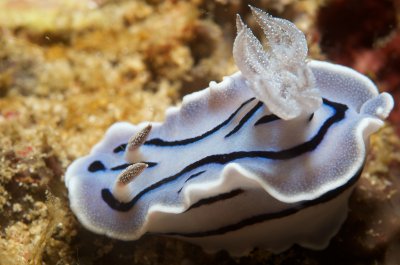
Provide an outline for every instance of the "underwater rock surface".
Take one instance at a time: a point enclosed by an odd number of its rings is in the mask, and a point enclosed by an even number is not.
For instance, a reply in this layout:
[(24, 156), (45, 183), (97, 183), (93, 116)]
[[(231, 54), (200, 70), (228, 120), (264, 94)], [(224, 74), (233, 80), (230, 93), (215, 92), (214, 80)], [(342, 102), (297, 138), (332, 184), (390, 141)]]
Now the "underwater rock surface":
[[(323, 30), (316, 26), (314, 19), (320, 11), (319, 1), (260, 1), (256, 4), (252, 1), (113, 1), (35, 1), (7, 0), (0, 3), (0, 234), (0, 264), (160, 264), (392, 264), (399, 259), (400, 199), (400, 142), (395, 132), (399, 127), (396, 123), (389, 124), (371, 139), (370, 154), (363, 174), (350, 200), (351, 211), (345, 224), (326, 250), (316, 252), (294, 247), (277, 256), (257, 249), (247, 257), (234, 260), (223, 252), (213, 255), (204, 254), (200, 248), (171, 239), (148, 236), (136, 242), (121, 242), (90, 233), (81, 227), (69, 209), (66, 191), (62, 179), (65, 169), (70, 162), (88, 151), (93, 144), (98, 141), (107, 127), (117, 120), (127, 120), (134, 123), (143, 120), (162, 120), (164, 110), (183, 95), (204, 87), (211, 80), (216, 80), (235, 71), (230, 48), (234, 35), (234, 14), (238, 12), (248, 20), (248, 3), (295, 22), (304, 31), (317, 34)], [(330, 54), (320, 53), (316, 37), (308, 40), (312, 58), (322, 58)], [(389, 77), (379, 75), (378, 85), (391, 82)], [(366, 73), (377, 82), (377, 72), (373, 69)], [(395, 35), (399, 32), (395, 24), (390, 31)], [(398, 87), (386, 88), (397, 95)], [(390, 5), (390, 11), (399, 10), (397, 5)], [(390, 72), (392, 64), (384, 70)], [(341, 35), (334, 40), (340, 42)], [(53, 195), (46, 195), (47, 189)]]

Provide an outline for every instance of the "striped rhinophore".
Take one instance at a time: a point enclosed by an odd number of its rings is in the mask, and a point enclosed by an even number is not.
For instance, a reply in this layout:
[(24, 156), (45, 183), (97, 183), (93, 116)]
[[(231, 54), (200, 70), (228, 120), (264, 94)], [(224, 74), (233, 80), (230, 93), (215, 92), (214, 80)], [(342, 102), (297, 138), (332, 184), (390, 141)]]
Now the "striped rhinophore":
[(370, 135), (380, 128), (393, 107), (393, 99), (388, 93), (379, 93), (375, 85), (366, 77), (349, 68), (325, 62), (306, 59), (307, 47), (304, 35), (289, 21), (272, 17), (253, 7), (253, 13), (268, 39), (266, 51), (245, 24), (238, 18), (238, 31), (233, 53), (240, 71), (223, 79), (220, 83), (211, 82), (208, 88), (184, 97), (181, 106), (168, 109), (164, 123), (146, 122), (137, 125), (121, 122), (112, 125), (101, 142), (96, 145), (88, 155), (73, 162), (66, 171), (65, 182), (69, 192), (70, 205), (80, 222), (91, 231), (124, 240), (136, 240), (146, 233), (173, 236), (200, 245), (207, 251), (227, 250), (233, 255), (244, 255), (257, 246), (279, 253), (294, 244), (314, 249), (325, 248), (346, 218), (348, 199), (364, 165)]

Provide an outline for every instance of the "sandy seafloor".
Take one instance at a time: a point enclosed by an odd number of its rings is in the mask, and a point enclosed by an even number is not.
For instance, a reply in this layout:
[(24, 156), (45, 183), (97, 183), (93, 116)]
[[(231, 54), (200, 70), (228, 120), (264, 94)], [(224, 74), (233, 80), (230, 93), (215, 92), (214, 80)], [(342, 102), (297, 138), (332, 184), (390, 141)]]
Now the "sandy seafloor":
[(313, 251), (294, 246), (280, 255), (273, 255), (264, 250), (254, 250), (248, 257), (232, 258), (224, 251), (213, 255), (206, 254), (198, 247), (177, 240), (155, 236), (146, 236), (135, 242), (124, 242), (91, 233), (79, 224), (68, 206), (67, 191), (63, 182), (64, 170), (74, 159), (87, 153), (112, 123), (123, 120), (135, 123), (145, 120), (162, 121), (166, 107), (180, 103), (181, 96), (206, 87), (211, 80), (221, 81), (223, 76), (236, 71), (231, 52), (235, 31), (234, 24), (235, 14), (240, 13), (250, 25), (254, 26), (247, 7), (249, 3), (273, 14), (293, 21), (307, 34), (311, 58), (323, 59), (348, 65), (364, 73), (377, 83), (381, 90), (391, 92), (398, 101), (400, 90), (400, 66), (399, 1), (354, 0), (314, 1), (269, 0), (261, 1), (223, 0), (216, 1), (198, 0), (184, 1), (62, 0), (0, 0), (0, 265), (27, 264), (178, 264), (182, 265), (213, 264), (400, 264), (400, 114), (397, 104), (385, 127), (371, 139), (371, 149), (364, 172), (350, 200), (349, 217), (338, 234), (325, 251)]

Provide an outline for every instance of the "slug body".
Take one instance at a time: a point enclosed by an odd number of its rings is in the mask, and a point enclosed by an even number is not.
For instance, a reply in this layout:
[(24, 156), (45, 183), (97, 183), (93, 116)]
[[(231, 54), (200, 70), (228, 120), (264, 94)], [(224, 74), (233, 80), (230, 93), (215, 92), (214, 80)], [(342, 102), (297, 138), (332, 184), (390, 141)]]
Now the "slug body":
[[(370, 134), (378, 130), (393, 107), (393, 99), (388, 93), (380, 93), (369, 79), (349, 68), (320, 61), (306, 61), (307, 47), (304, 36), (293, 24), (285, 20), (274, 18), (253, 7), (253, 13), (267, 36), (269, 48), (266, 52), (250, 30), (238, 19), (238, 33), (234, 47), (234, 56), (240, 71), (226, 78), (220, 83), (211, 82), (208, 88), (184, 97), (181, 106), (168, 109), (164, 123), (153, 123), (150, 131), (147, 122), (136, 125), (122, 122), (112, 125), (101, 142), (96, 145), (88, 156), (75, 160), (68, 169), (65, 178), (72, 209), (82, 224), (89, 230), (123, 240), (136, 240), (147, 232), (177, 237), (200, 245), (206, 250), (212, 252), (224, 249), (235, 255), (244, 255), (257, 246), (279, 253), (294, 244), (314, 249), (325, 248), (346, 218), (348, 198), (363, 168)], [(134, 140), (130, 140), (133, 135), (138, 135)]]

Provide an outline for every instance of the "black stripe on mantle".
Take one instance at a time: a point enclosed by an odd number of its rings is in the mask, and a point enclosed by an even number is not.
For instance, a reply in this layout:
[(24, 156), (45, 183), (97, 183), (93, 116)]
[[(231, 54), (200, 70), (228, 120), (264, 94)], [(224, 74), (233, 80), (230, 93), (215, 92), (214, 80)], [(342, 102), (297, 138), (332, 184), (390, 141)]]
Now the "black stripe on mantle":
[(214, 203), (223, 201), (237, 196), (245, 192), (241, 189), (236, 189), (225, 193), (222, 193), (212, 197), (202, 199), (192, 204), (185, 212), (188, 212), (189, 210), (201, 207), (201, 206), (210, 205)]
[(263, 106), (263, 104), (262, 102), (258, 102), (244, 117), (240, 120), (238, 125), (231, 131), (227, 134), (226, 134), (224, 138), (227, 138), (239, 131), (245, 124), (256, 112), (259, 109)]
[[(101, 161), (97, 160), (95, 161), (93, 161), (88, 167), (88, 171), (93, 173), (99, 171), (106, 171), (107, 169), (103, 163)], [(131, 163), (127, 163), (123, 164), (110, 168), (110, 170), (115, 171), (120, 171), (125, 169), (129, 166), (133, 164)], [(154, 167), (159, 163), (153, 162), (149, 162), (143, 161), (140, 163), (146, 163), (149, 168)]]
[[(145, 142), (144, 145), (153, 146), (179, 146), (194, 143), (207, 137), (211, 135), (219, 130), (226, 125), (237, 115), (240, 110), (255, 99), (256, 98), (252, 97), (241, 104), (227, 119), (212, 129), (206, 132), (201, 135), (190, 138), (179, 140), (169, 141), (158, 138), (151, 139)], [(119, 145), (112, 151), (115, 153), (121, 152), (125, 150), (127, 143)]]
[[(201, 171), (191, 175), (191, 176), (188, 177), (184, 183), (184, 184), (188, 182), (188, 181), (197, 177), (206, 172), (206, 170), (202, 171)], [(182, 190), (184, 186), (183, 186), (177, 191), (178, 195)]]
[(254, 97), (247, 100), (238, 107), (227, 119), (212, 129), (206, 132), (199, 136), (194, 137), (182, 140), (170, 141), (166, 141), (159, 138), (155, 138), (147, 141), (143, 144), (145, 145), (158, 146), (178, 146), (190, 144), (196, 142), (209, 136), (216, 132), (229, 123), (237, 114), (242, 108), (255, 99)]
[(260, 158), (276, 160), (284, 160), (294, 158), (315, 149), (322, 141), (327, 132), (332, 125), (344, 119), (348, 107), (343, 104), (330, 101), (326, 99), (323, 99), (323, 103), (335, 109), (334, 115), (327, 119), (320, 128), (317, 134), (315, 135), (308, 141), (287, 149), (279, 151), (239, 151), (230, 153), (211, 155), (203, 158), (187, 166), (177, 173), (168, 177), (164, 178), (140, 191), (137, 195), (128, 202), (119, 202), (113, 195), (110, 190), (106, 188), (101, 190), (102, 199), (106, 202), (109, 207), (117, 211), (124, 212), (129, 211), (136, 203), (139, 199), (147, 193), (156, 189), (181, 177), (185, 174), (202, 166), (210, 164), (225, 164), (239, 159), (248, 158)]
[(168, 233), (164, 233), (161, 235), (176, 236), (194, 238), (204, 237), (211, 236), (216, 236), (239, 230), (247, 226), (253, 225), (267, 221), (275, 219), (283, 218), (296, 213), (306, 208), (310, 207), (327, 202), (337, 197), (343, 193), (348, 189), (354, 185), (361, 175), (363, 167), (363, 165), (352, 178), (350, 178), (348, 182), (341, 186), (340, 186), (333, 190), (331, 190), (319, 197), (313, 200), (302, 201), (298, 203), (294, 206), (290, 208), (277, 212), (267, 213), (254, 216), (248, 218), (238, 222), (234, 224), (228, 225), (212, 230), (196, 232), (186, 233), (174, 232)]
[(258, 120), (256, 122), (254, 125), (255, 126), (268, 123), (272, 122), (276, 120), (280, 120), (281, 119), (277, 116), (273, 114), (268, 114), (270, 115), (266, 115), (262, 117)]

